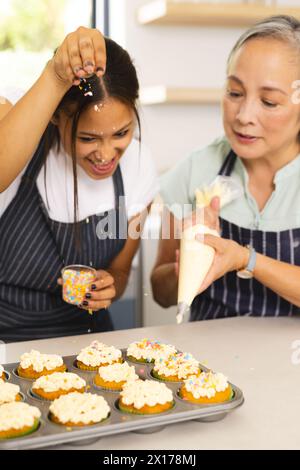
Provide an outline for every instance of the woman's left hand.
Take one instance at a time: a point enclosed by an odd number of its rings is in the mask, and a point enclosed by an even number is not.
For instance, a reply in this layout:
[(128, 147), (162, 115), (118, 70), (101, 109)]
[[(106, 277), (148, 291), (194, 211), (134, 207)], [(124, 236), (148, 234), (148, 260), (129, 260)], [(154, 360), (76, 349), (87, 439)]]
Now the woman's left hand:
[[(240, 245), (236, 242), (232, 240), (226, 239), (205, 233), (204, 238), (204, 243), (215, 249), (215, 255), (213, 263), (198, 292), (198, 294), (205, 290), (215, 281), (223, 276), (230, 271), (239, 270), (243, 268), (247, 265), (249, 256), (249, 251), (247, 248)], [(200, 242), (203, 242), (203, 235), (196, 235), (196, 239)]]
[[(90, 310), (95, 311), (108, 308), (111, 304), (113, 299), (116, 295), (116, 290), (114, 284), (114, 279), (112, 275), (108, 272), (103, 270), (97, 270), (96, 280), (92, 283), (90, 289), (87, 293), (83, 302), (79, 307), (86, 310)], [(58, 284), (62, 285), (62, 280), (61, 277), (58, 281)]]

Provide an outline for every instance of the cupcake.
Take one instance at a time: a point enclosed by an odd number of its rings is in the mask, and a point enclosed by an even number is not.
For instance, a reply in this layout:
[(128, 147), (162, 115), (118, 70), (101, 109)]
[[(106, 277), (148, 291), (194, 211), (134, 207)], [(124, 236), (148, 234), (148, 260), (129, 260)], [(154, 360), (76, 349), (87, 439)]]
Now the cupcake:
[(162, 343), (157, 341), (150, 340), (146, 338), (140, 341), (131, 343), (127, 350), (127, 359), (135, 362), (148, 363), (152, 363), (161, 358), (163, 358), (176, 353), (176, 349), (174, 346)]
[(4, 369), (2, 365), (0, 365), (0, 379), (5, 380), (6, 378), (5, 372)]
[(28, 353), (24, 353), (21, 357), (21, 361), (17, 369), (18, 376), (29, 379), (36, 379), (44, 375), (50, 374), (54, 372), (63, 372), (66, 370), (66, 366), (63, 362), (63, 360), (60, 356), (52, 354), (43, 354), (36, 350), (32, 350)]
[(97, 371), (100, 366), (106, 366), (118, 362), (123, 362), (122, 357), (122, 352), (114, 347), (106, 345), (97, 341), (93, 341), (87, 348), (82, 349), (76, 360), (76, 364), (79, 369), (91, 371)]
[(179, 391), (179, 396), (187, 401), (198, 404), (212, 404), (221, 403), (232, 399), (233, 391), (231, 386), (228, 382), (226, 377), (223, 374), (210, 372), (203, 372), (197, 376), (192, 376), (185, 380)]
[(139, 379), (138, 375), (135, 372), (134, 366), (131, 366), (126, 362), (122, 363), (115, 363), (111, 365), (105, 366), (100, 367), (97, 374), (94, 379), (94, 383), (98, 386), (107, 389), (113, 390), (120, 391), (125, 383), (129, 381), (133, 381)]
[(177, 353), (164, 359), (160, 359), (156, 361), (151, 373), (156, 378), (161, 380), (170, 381), (182, 381), (186, 379), (192, 375), (198, 375), (201, 371), (199, 367), (199, 363), (191, 354), (187, 353)]
[(51, 421), (63, 425), (72, 427), (75, 426), (82, 426), (91, 425), (99, 423), (108, 417), (111, 409), (105, 399), (101, 396), (89, 393), (82, 393), (74, 392), (69, 394), (61, 396), (61, 397), (53, 401), (49, 408), (50, 416)]
[(42, 376), (35, 381), (32, 387), (32, 392), (41, 398), (48, 400), (53, 400), (58, 398), (62, 395), (65, 395), (72, 392), (76, 392), (83, 393), (85, 390), (86, 384), (85, 380), (81, 378), (77, 375), (73, 373), (65, 372), (56, 372), (49, 375)]
[(6, 382), (4, 382), (1, 378), (0, 380), (0, 405), (4, 405), (2, 404), (7, 403), (18, 401), (22, 401), (22, 397), (20, 393), (20, 387), (17, 385)]
[(165, 384), (150, 380), (140, 380), (128, 382), (123, 386), (123, 389), (120, 394), (120, 398), (118, 404), (120, 410), (128, 413), (139, 414), (156, 414), (164, 412), (170, 409), (174, 406), (173, 393)]
[(0, 439), (4, 439), (21, 437), (29, 434), (38, 429), (41, 412), (37, 407), (31, 406), (26, 403), (20, 402), (10, 402), (12, 403), (7, 403), (0, 406)]

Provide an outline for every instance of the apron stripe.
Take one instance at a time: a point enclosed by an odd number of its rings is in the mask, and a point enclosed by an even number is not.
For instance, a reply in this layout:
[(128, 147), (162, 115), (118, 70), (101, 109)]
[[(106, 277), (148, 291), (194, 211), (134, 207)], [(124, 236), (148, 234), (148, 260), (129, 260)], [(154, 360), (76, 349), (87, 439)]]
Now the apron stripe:
[[(30, 271), (31, 267), (25, 264), (24, 261), (25, 256), (24, 255), (19, 258), (17, 263), (16, 268), (18, 271), (18, 276), (16, 276), (16, 281), (15, 279), (16, 284), (19, 284), (21, 279), (25, 277), (30, 276)], [(42, 229), (40, 229), (34, 236), (26, 248), (27, 251), (32, 251), (33, 246), (38, 254), (40, 249), (44, 244), (46, 239), (45, 233), (43, 238), (39, 240), (39, 236), (41, 235)], [(37, 266), (39, 262), (39, 259), (37, 259)], [(21, 250), (22, 252), (22, 248), (21, 246)]]
[[(237, 275), (236, 278), (236, 293), (237, 291), (235, 306), (235, 311), (238, 312), (240, 311), (240, 279)], [(238, 229), (238, 239), (241, 240), (241, 231), (239, 226)]]
[[(276, 238), (277, 252), (278, 258), (276, 259), (281, 259), (280, 246), (280, 232), (276, 233)], [(275, 311), (275, 316), (279, 316), (280, 308), (280, 298), (281, 297), (277, 296), (277, 299)]]

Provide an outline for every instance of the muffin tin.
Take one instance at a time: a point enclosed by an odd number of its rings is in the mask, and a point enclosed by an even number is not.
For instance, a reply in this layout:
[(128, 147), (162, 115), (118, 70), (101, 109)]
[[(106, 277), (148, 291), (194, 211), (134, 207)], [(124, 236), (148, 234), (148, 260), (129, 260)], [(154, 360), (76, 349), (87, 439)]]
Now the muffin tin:
[[(234, 395), (231, 400), (222, 404), (199, 405), (190, 403), (177, 395), (181, 382), (164, 382), (173, 392), (175, 403), (172, 409), (156, 415), (134, 415), (122, 412), (118, 408), (119, 392), (103, 390), (92, 383), (96, 372), (82, 371), (76, 367), (76, 356), (67, 356), (63, 358), (69, 372), (74, 372), (87, 381), (87, 392), (103, 395), (111, 409), (110, 416), (102, 423), (81, 427), (75, 427), (71, 428), (51, 422), (48, 418), (50, 402), (33, 395), (31, 389), (34, 380), (25, 379), (18, 376), (16, 371), (18, 363), (4, 365), (7, 380), (20, 386), (21, 393), (28, 404), (38, 407), (42, 414), (38, 430), (31, 434), (22, 438), (0, 439), (0, 449), (32, 449), (41, 448), (46, 446), (59, 445), (66, 443), (73, 443), (81, 446), (90, 444), (102, 437), (131, 431), (145, 434), (159, 431), (167, 425), (183, 421), (194, 420), (204, 422), (216, 421), (224, 418), (227, 414), (243, 404), (244, 400), (243, 393), (239, 388), (232, 384)], [(123, 358), (136, 367), (136, 373), (143, 379), (150, 379), (157, 380), (150, 374), (154, 364), (142, 364), (127, 360), (125, 350), (122, 350)], [(199, 364), (202, 370), (207, 371), (207, 368)]]

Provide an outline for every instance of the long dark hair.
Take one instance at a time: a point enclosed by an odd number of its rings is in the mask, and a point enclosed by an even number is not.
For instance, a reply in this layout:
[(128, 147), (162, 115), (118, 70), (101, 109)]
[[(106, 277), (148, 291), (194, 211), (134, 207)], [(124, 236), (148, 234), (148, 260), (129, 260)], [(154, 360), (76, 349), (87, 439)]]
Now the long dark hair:
[[(73, 170), (74, 186), (74, 221), (75, 245), (77, 250), (80, 250), (80, 224), (78, 221), (78, 192), (76, 158), (76, 138), (79, 119), (82, 113), (91, 106), (108, 98), (114, 98), (122, 102), (133, 110), (136, 117), (139, 129), (139, 140), (141, 140), (141, 126), (140, 119), (136, 103), (139, 96), (139, 85), (136, 70), (128, 53), (119, 45), (110, 38), (105, 38), (107, 59), (105, 74), (99, 79), (95, 74), (89, 78), (84, 82), (82, 87), (76, 86), (72, 86), (64, 96), (55, 111), (54, 117), (63, 111), (71, 118), (71, 153)], [(44, 155), (45, 163), (48, 154), (51, 148), (55, 148), (59, 152), (61, 143), (58, 127), (50, 121), (43, 135), (44, 143)], [(44, 180), (46, 181), (46, 163), (45, 166), (45, 176)]]

